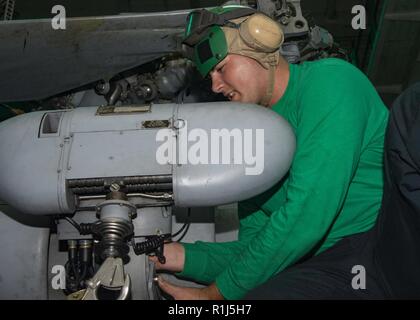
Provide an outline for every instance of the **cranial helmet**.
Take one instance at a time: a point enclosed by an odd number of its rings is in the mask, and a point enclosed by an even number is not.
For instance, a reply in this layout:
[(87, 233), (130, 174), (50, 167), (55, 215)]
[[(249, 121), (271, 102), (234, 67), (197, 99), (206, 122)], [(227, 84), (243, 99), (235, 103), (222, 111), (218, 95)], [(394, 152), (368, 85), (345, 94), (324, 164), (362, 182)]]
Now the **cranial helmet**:
[(265, 68), (270, 70), (270, 81), (265, 99), (263, 104), (267, 104), (271, 97), (273, 89), (274, 79), (274, 71), (279, 61), (279, 49), (284, 40), (284, 34), (279, 24), (268, 16), (251, 8), (243, 6), (225, 6), (223, 7), (218, 7), (208, 10), (204, 9), (194, 10), (188, 15), (185, 33), (185, 37), (183, 43), (190, 47), (191, 57), (201, 75), (204, 77), (221, 61), (230, 53), (249, 57), (257, 61)]

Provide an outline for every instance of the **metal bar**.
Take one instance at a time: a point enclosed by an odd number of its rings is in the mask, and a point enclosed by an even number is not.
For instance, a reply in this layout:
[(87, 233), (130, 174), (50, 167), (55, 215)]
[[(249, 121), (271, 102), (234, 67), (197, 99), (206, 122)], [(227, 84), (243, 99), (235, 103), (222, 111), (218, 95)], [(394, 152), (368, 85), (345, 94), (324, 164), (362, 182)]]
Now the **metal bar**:
[[(158, 201), (160, 202), (152, 203), (147, 203), (139, 204), (135, 204), (135, 207), (138, 209), (155, 207), (159, 207), (170, 206), (174, 204), (170, 201)], [(75, 210), (77, 211), (94, 211), (96, 210), (96, 206), (94, 205), (92, 206), (80, 207)]]
[(172, 183), (172, 175), (157, 175), (155, 176), (145, 176), (123, 177), (97, 178), (76, 179), (68, 180), (68, 186), (71, 188), (94, 187), (103, 187), (107, 183), (111, 181), (117, 181), (115, 182), (122, 181), (126, 185), (151, 184), (168, 183)]
[(156, 191), (171, 191), (172, 189), (172, 184), (170, 183), (163, 183), (159, 184), (146, 184), (130, 185), (126, 186), (127, 190), (127, 192), (136, 192), (147, 191), (151, 192)]
[(73, 194), (78, 195), (88, 195), (103, 194), (105, 191), (103, 187), (74, 187), (76, 188), (72, 188), (72, 190)]
[(81, 200), (91, 200), (102, 199), (106, 199), (106, 195), (92, 195), (88, 196), (78, 196), (78, 199)]
[(152, 183), (171, 183), (172, 181), (172, 176), (170, 175), (163, 175), (159, 176), (145, 176), (129, 177), (125, 177), (123, 180), (125, 184), (133, 184)]
[[(169, 200), (173, 199), (173, 195), (168, 193), (166, 193), (163, 195), (156, 195), (141, 193), (131, 193), (127, 194), (127, 197), (140, 197), (154, 199), (162, 199)], [(79, 196), (78, 199), (81, 200), (86, 200), (105, 199), (106, 197), (106, 195), (91, 195), (87, 196)]]
[[(172, 183), (161, 183), (157, 184), (149, 184), (127, 185), (126, 187), (127, 193), (134, 192), (154, 192), (158, 191), (162, 192), (167, 191), (172, 191)], [(103, 187), (93, 186), (95, 187), (75, 187), (71, 188), (72, 193), (76, 195), (101, 195), (109, 192)]]
[(168, 193), (166, 193), (162, 195), (154, 195), (142, 193), (131, 193), (126, 196), (131, 197), (140, 197), (154, 199), (160, 199), (171, 200), (173, 199), (173, 195)]
[(79, 179), (69, 180), (67, 181), (69, 189), (70, 188), (71, 188), (83, 186), (103, 186), (104, 182), (104, 179), (96, 178), (93, 178), (89, 179)]

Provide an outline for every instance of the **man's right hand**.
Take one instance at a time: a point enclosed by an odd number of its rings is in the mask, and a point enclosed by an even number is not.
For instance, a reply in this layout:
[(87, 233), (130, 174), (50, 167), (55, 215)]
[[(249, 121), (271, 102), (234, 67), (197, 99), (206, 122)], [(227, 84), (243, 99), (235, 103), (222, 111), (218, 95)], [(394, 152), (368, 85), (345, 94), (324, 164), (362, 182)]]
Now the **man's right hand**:
[(168, 243), (164, 245), (164, 249), (163, 253), (167, 261), (163, 264), (161, 264), (156, 256), (149, 256), (149, 259), (155, 263), (156, 270), (165, 270), (175, 272), (180, 272), (184, 269), (185, 255), (185, 250), (182, 244), (175, 242), (171, 242), (173, 243)]

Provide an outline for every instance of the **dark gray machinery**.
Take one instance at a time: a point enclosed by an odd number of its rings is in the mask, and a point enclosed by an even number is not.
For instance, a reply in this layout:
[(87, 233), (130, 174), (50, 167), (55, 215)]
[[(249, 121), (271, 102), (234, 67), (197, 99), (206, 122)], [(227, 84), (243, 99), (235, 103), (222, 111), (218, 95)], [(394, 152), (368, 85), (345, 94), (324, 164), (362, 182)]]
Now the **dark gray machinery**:
[[(37, 109), (51, 108), (56, 109), (101, 104), (104, 100), (108, 105), (140, 103), (145, 101), (157, 103), (174, 102), (193, 102), (214, 101), (214, 97), (209, 97), (203, 94), (203, 87), (193, 85), (200, 81), (192, 76), (191, 66), (182, 56), (182, 39), (186, 17), (191, 10), (149, 13), (137, 13), (98, 17), (66, 18), (66, 30), (53, 30), (50, 19), (0, 21), (0, 36), (2, 40), (0, 54), (0, 102), (25, 101), (41, 101)], [(281, 23), (285, 36), (285, 42), (281, 49), (282, 54), (292, 63), (332, 56), (346, 56), (335, 46), (332, 36), (325, 30), (308, 22), (302, 14), (300, 0), (237, 0), (228, 2), (256, 7)], [(93, 91), (103, 99), (100, 103), (91, 103)]]
[[(295, 143), (293, 131), (286, 121), (271, 110), (254, 105), (221, 102), (194, 104), (154, 104), (117, 107), (107, 106), (34, 112), (8, 119), (0, 124), (0, 198), (22, 213), (40, 217), (49, 216), (55, 223), (58, 240), (67, 241), (66, 290), (74, 298), (95, 299), (106, 296), (110, 290), (115, 297), (124, 298), (153, 299), (158, 297), (153, 281), (153, 266), (148, 261), (146, 254), (154, 254), (164, 262), (163, 242), (171, 239), (172, 207), (196, 207), (213, 206), (247, 199), (266, 190), (280, 180), (288, 170), (294, 153)], [(6, 216), (2, 216), (2, 225), (8, 226), (1, 235), (11, 245), (2, 254), (0, 295), (7, 298), (13, 292), (16, 297), (30, 297), (35, 286), (41, 284), (43, 288), (49, 285), (44, 278), (48, 271), (46, 261), (56, 259), (51, 242), (48, 254), (48, 238), (45, 232), (38, 236), (45, 241), (21, 235), (22, 227), (10, 222)], [(26, 278), (26, 285), (21, 287), (15, 282), (5, 280), (23, 278), (27, 271), (9, 266), (23, 264), (37, 272)], [(28, 253), (31, 247), (37, 252)], [(38, 298), (47, 298), (42, 293)]]

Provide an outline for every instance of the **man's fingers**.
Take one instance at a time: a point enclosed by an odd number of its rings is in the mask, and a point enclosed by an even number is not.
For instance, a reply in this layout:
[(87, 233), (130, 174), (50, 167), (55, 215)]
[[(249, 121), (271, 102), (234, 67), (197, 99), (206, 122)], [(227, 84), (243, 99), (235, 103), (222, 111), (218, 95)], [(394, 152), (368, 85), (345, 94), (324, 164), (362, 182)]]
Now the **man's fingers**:
[(170, 243), (164, 245), (164, 254), (166, 259), (165, 263), (160, 263), (157, 257), (153, 256), (149, 257), (149, 261), (154, 263), (157, 270), (165, 270), (173, 272), (180, 272), (183, 270), (185, 257), (184, 246), (179, 243), (174, 242)]
[(168, 282), (161, 277), (158, 277), (158, 283), (160, 288), (164, 291), (170, 295), (175, 299), (177, 299), (177, 295), (179, 291), (180, 288)]
[(163, 269), (162, 264), (161, 264), (156, 256), (149, 256), (148, 259), (155, 264), (155, 268), (158, 270)]
[(159, 287), (165, 292), (170, 295), (176, 300), (207, 300), (211, 298), (203, 289), (199, 288), (194, 288), (178, 286), (171, 283), (167, 281), (160, 276), (159, 275), (158, 280)]
[(158, 258), (155, 256), (148, 256), (149, 260), (155, 263), (159, 262), (158, 261)]

